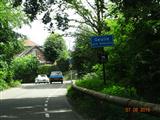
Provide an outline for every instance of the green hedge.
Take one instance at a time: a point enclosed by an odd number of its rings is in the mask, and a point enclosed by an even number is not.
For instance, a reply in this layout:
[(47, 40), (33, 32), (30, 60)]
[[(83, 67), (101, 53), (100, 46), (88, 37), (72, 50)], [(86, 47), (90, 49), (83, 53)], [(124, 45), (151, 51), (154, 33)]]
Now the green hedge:
[(12, 66), (11, 66), (14, 72), (14, 79), (22, 80), (23, 84), (24, 83), (34, 82), (34, 78), (36, 77), (38, 73), (37, 72), (39, 64), (39, 63), (36, 57), (32, 56), (33, 55), (29, 55), (24, 57), (19, 58), (15, 58), (12, 62)]

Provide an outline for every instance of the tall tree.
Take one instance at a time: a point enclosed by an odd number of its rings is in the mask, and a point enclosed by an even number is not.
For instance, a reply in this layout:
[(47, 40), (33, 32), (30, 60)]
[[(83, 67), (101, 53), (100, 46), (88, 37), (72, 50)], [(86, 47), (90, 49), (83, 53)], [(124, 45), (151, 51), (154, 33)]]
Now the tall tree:
[(84, 24), (85, 24), (91, 28), (96, 34), (101, 35), (103, 30), (106, 30), (107, 28), (104, 23), (104, 19), (106, 18), (107, 14), (106, 10), (107, 0), (95, 0), (91, 1), (85, 0), (72, 0), (71, 2), (70, 0), (68, 7), (75, 10), (76, 13), (80, 16), (81, 16), (82, 19), (80, 20), (76, 20), (76, 19), (72, 21), (78, 22)]
[(2, 0), (0, 2), (0, 50), (1, 48), (0, 55), (0, 59), (3, 60), (7, 61), (9, 62), (11, 58), (21, 50), (21, 44), (18, 40), (19, 34), (12, 30), (17, 27), (21, 27), (19, 26), (23, 24), (21, 23), (25, 23), (26, 19), (24, 14), (19, 10), (23, 10), (20, 7), (16, 8), (12, 8), (12, 5), (10, 1)]
[[(131, 74), (130, 78), (131, 80), (130, 84), (135, 85), (133, 86), (137, 88), (138, 93), (142, 96), (143, 96), (152, 101), (157, 101), (159, 95), (160, 94), (155, 91), (158, 91), (160, 87), (159, 87), (160, 65), (160, 52), (159, 54), (160, 48), (160, 11), (160, 5), (159, 0), (146, 0), (148, 1), (140, 0), (128, 0), (130, 1), (122, 0), (112, 0), (116, 5), (115, 11), (117, 8), (124, 16), (126, 24), (127, 24), (132, 21), (133, 28), (134, 28), (127, 37), (128, 55), (128, 60), (130, 63), (130, 68), (129, 70)], [(125, 26), (121, 26), (121, 31), (125, 30)]]
[(44, 45), (44, 49), (46, 58), (50, 61), (54, 62), (53, 63), (59, 58), (65, 58), (67, 55), (66, 49), (67, 50), (64, 39), (58, 34), (51, 34), (47, 39)]
[[(71, 26), (68, 26), (70, 20), (71, 21), (77, 22), (79, 23), (86, 24), (92, 28), (95, 33), (101, 35), (101, 33), (102, 31), (107, 29), (107, 28), (104, 23), (104, 18), (106, 18), (107, 14), (106, 10), (108, 9), (106, 7), (108, 0), (95, 0), (91, 1), (87, 0), (35, 0), (28, 0), (23, 3), (25, 4), (22, 4), (22, 0), (18, 0), (20, 1), (14, 1), (12, 5), (17, 6), (21, 4), (24, 6), (24, 10), (25, 12), (31, 20), (34, 20), (35, 19), (37, 14), (44, 13), (44, 15), (42, 19), (43, 23), (48, 24), (49, 24), (50, 28), (50, 30), (53, 30), (54, 24), (56, 22), (52, 22), (52, 20), (56, 20), (58, 28), (62, 30), (68, 29)], [(67, 12), (68, 10), (72, 10), (82, 18), (82, 20), (72, 19), (69, 18)]]
[(4, 87), (5, 86), (14, 84), (13, 83), (13, 77), (14, 73), (11, 68), (10, 63), (11, 65), (11, 61), (13, 58), (13, 56), (20, 52), (22, 49), (23, 48), (21, 42), (17, 39), (21, 36), (15, 32), (14, 29), (21, 26), (22, 24), (26, 22), (26, 18), (23, 12), (22, 13), (22, 8), (20, 7), (13, 8), (12, 3), (10, 0), (1, 0), (0, 3), (0, 89)]
[(85, 26), (85, 27), (82, 28), (88, 31), (88, 32), (81, 30), (81, 29), (75, 33), (75, 47), (73, 53), (72, 51), (73, 65), (74, 69), (78, 70), (78, 73), (81, 74), (85, 74), (89, 72), (91, 72), (93, 65), (97, 64), (99, 62), (97, 58), (95, 57), (96, 55), (96, 50), (91, 48), (90, 45), (90, 38), (93, 34), (89, 28)]

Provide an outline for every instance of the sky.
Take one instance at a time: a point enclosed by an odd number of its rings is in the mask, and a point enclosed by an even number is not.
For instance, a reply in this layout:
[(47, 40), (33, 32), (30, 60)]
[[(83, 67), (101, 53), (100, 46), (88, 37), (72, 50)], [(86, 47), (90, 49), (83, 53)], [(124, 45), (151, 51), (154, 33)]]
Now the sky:
[[(27, 36), (29, 40), (30, 40), (38, 44), (39, 45), (43, 45), (46, 39), (50, 34), (49, 31), (48, 31), (44, 29), (45, 26), (41, 21), (42, 16), (43, 12), (41, 15), (37, 16), (38, 20), (34, 20), (30, 25), (31, 26), (27, 25), (22, 26), (22, 28), (17, 30), (17, 32), (21, 33), (22, 34)], [(67, 9), (66, 12), (68, 13), (69, 17), (69, 19), (73, 19), (81, 21), (82, 19), (78, 14), (74, 14), (77, 13), (72, 9)], [(72, 37), (63, 37), (66, 43), (67, 47), (69, 50), (73, 50), (74, 46), (74, 41), (76, 40)], [(66, 31), (73, 33), (76, 31), (76, 28), (70, 28)], [(70, 25), (78, 26), (79, 24), (80, 23), (76, 23), (72, 21), (73, 22), (69, 22)], [(87, 5), (85, 0), (82, 1), (84, 1), (83, 4), (86, 5)], [(62, 32), (58, 31), (54, 31), (57, 33)], [(86, 7), (89, 8), (89, 6)]]
[[(20, 34), (26, 35), (28, 39), (38, 44), (39, 45), (43, 45), (46, 39), (50, 34), (49, 31), (48, 32), (45, 28), (44, 30), (45, 25), (39, 20), (35, 20), (29, 25), (23, 25), (22, 28), (18, 29), (17, 32), (22, 33)], [(64, 39), (66, 43), (67, 47), (69, 50), (73, 50), (74, 42), (74, 38), (70, 37), (64, 37)]]

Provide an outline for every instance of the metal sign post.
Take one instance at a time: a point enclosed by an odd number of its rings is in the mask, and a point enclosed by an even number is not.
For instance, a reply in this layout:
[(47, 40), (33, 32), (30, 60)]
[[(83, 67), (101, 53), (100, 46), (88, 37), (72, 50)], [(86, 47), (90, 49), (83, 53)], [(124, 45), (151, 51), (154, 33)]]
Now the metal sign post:
[(69, 62), (70, 74), (70, 78), (72, 83), (73, 83), (72, 78), (72, 59), (70, 57)]
[(95, 36), (91, 37), (91, 44), (92, 48), (98, 48), (102, 47), (102, 53), (100, 57), (101, 61), (103, 65), (103, 78), (104, 84), (106, 84), (106, 80), (105, 69), (105, 60), (106, 60), (108, 56), (105, 55), (104, 48), (106, 46), (113, 46), (114, 42), (113, 44), (113, 35), (108, 35), (104, 36)]

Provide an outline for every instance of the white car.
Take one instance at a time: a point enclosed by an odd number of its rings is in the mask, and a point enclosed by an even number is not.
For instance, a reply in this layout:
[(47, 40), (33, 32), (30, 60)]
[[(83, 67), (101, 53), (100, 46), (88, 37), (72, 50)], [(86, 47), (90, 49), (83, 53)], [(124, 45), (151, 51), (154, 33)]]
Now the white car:
[(35, 83), (50, 83), (49, 80), (49, 79), (46, 74), (40, 74), (42, 75), (38, 75), (35, 79)]

